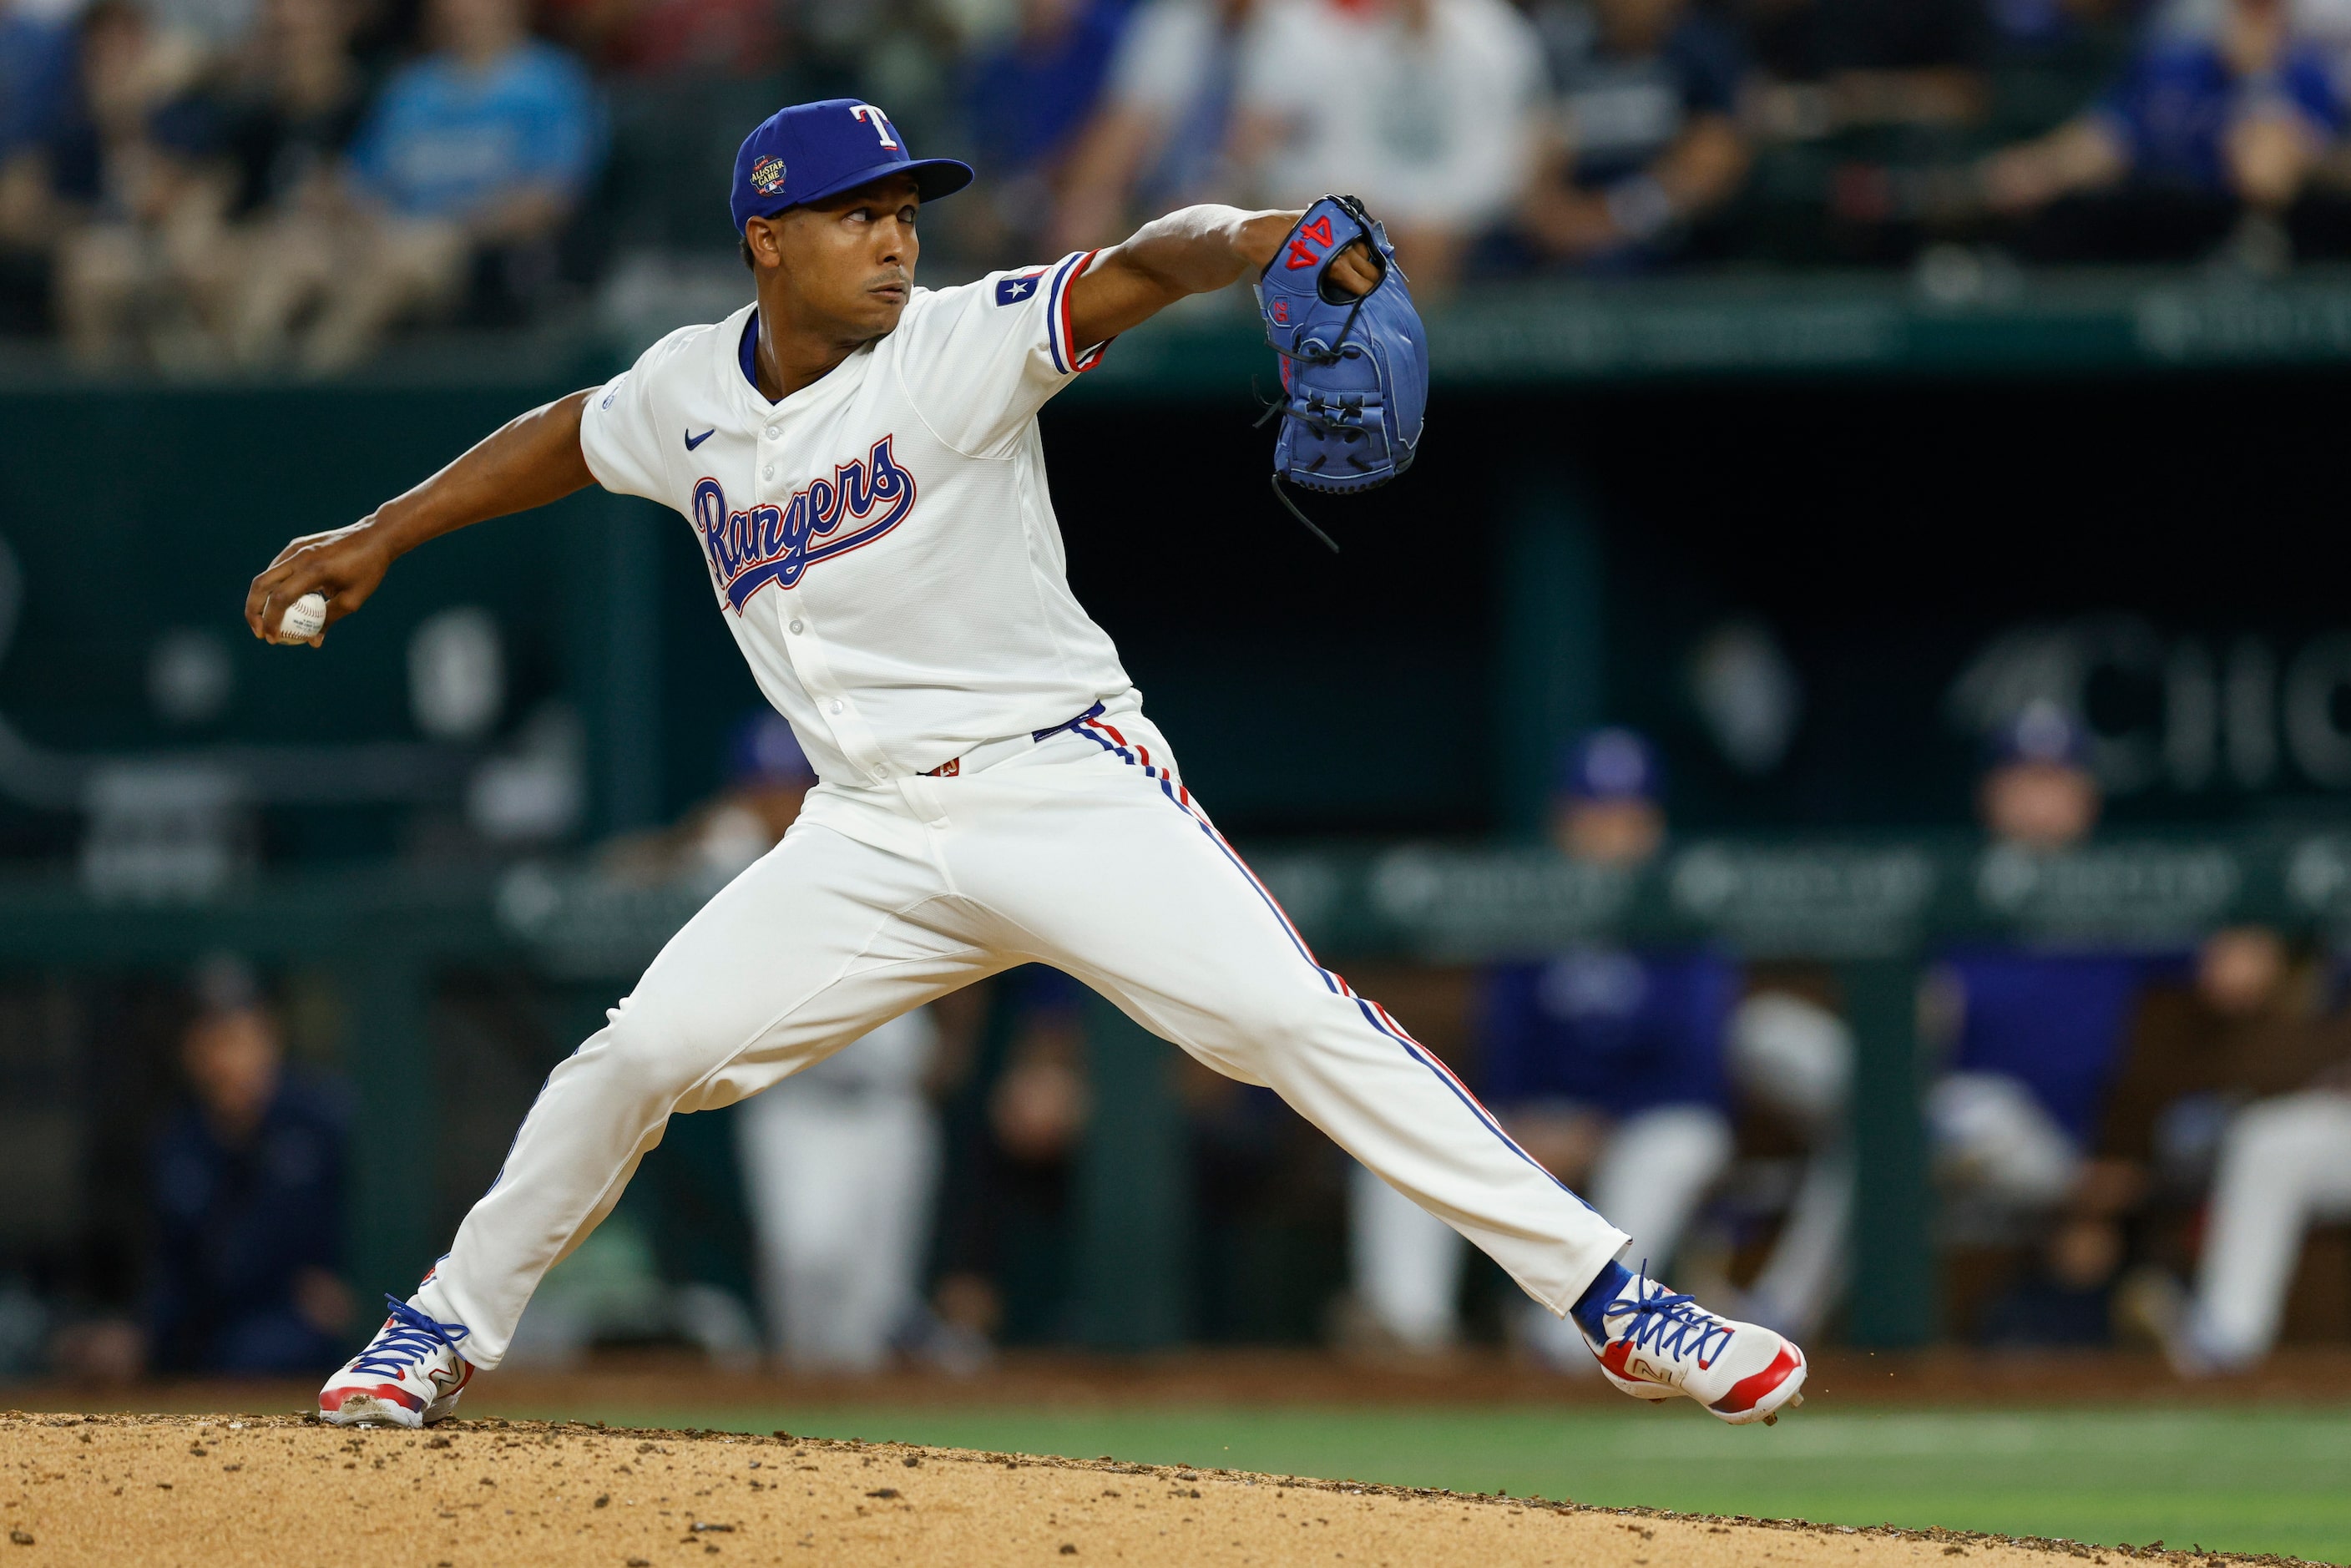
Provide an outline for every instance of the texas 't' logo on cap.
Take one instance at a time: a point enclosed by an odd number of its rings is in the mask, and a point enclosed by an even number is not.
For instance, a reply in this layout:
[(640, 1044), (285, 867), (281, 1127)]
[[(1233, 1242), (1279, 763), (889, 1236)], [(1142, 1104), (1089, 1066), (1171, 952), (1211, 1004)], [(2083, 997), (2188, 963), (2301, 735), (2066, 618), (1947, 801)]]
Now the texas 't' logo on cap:
[(903, 134), (883, 110), (857, 99), (839, 99), (787, 106), (753, 129), (737, 151), (729, 204), (737, 234), (750, 218), (771, 216), (791, 205), (820, 203), (831, 197), (891, 176), (911, 176), (923, 201), (934, 200), (963, 187), (973, 176), (968, 165), (953, 159), (914, 159), (908, 151)]

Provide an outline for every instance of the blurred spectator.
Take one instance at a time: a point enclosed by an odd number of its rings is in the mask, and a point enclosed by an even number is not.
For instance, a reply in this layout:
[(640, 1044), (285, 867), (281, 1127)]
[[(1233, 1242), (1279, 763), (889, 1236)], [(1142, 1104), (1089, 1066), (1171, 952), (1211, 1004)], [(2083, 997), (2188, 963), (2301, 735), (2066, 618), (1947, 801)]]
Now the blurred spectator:
[(1553, 846), (1572, 860), (1595, 866), (1629, 870), (1646, 864), (1663, 848), (1667, 827), (1657, 758), (1646, 740), (1628, 730), (1604, 729), (1585, 737), (1568, 751), (1553, 795), (1550, 825)]
[(221, 96), (221, 147), (234, 162), (237, 181), (234, 214), (245, 220), (299, 209), (331, 195), (331, 183), (368, 108), (370, 82), (352, 53), (351, 39), (359, 17), (356, 0), (264, 0), (247, 68), (229, 82)]
[(1257, 0), (1148, 0), (1131, 17), (1112, 65), (1102, 105), (1073, 152), (1048, 250), (1064, 252), (1114, 242), (1142, 221), (1194, 203), (1228, 198), (1233, 182), (1226, 159), (1231, 131), (1238, 70), (1265, 8)]
[[(1652, 1273), (1667, 1273), (1692, 1218), (1731, 1164), (1733, 1146), (1726, 1046), (1739, 1039), (1738, 1064), (1769, 1082), (1824, 1149), (1837, 1145), (1851, 1047), (1839, 1023), (1808, 1002), (1768, 992), (1741, 1003), (1738, 967), (1711, 950), (1640, 952), (1587, 946), (1538, 963), (1499, 965), (1487, 975), (1477, 1032), (1482, 1093), (1525, 1152), (1631, 1235), (1627, 1258)], [(1398, 1344), (1423, 1350), (1446, 1344), (1456, 1333), (1454, 1306), (1465, 1244), (1449, 1228), (1357, 1166), (1351, 1191), (1356, 1294), (1377, 1325)], [(1553, 819), (1554, 842), (1568, 858), (1593, 867), (1631, 872), (1652, 860), (1663, 845), (1666, 823), (1656, 759), (1646, 741), (1625, 729), (1604, 729), (1577, 743), (1565, 760)], [(1841, 1155), (1831, 1156), (1807, 1217), (1782, 1228), (1806, 1250), (1768, 1266), (1760, 1296), (1776, 1313), (1817, 1317), (1839, 1274), (1843, 1221), (1851, 1182)], [(1583, 1368), (1592, 1361), (1573, 1323), (1535, 1306), (1513, 1327), (1535, 1354), (1556, 1366)]]
[(131, 210), (109, 212), (71, 237), (61, 255), (60, 303), (72, 345), (86, 361), (107, 362), (125, 357), (127, 339), (141, 338), (147, 357), (174, 369), (208, 369), (226, 359), (243, 283), (255, 256), (269, 256), (283, 215), (315, 205), (329, 193), (334, 169), (366, 106), (366, 83), (349, 48), (355, 16), (351, 0), (265, 0), (256, 33), (239, 69), (151, 123), (183, 128), (179, 155), (151, 145), (147, 185), (161, 196)]
[(1781, 139), (1816, 139), (1859, 126), (1961, 126), (1980, 119), (1989, 96), (1985, 70), (1990, 41), (1985, 8), (1975, 0), (1752, 0), (1745, 16), (1748, 36), (1767, 78), (1751, 105), (1752, 120), (1765, 134)]
[[(1200, 1341), (1260, 1343), (1314, 1338), (1329, 1329), (1329, 1275), (1321, 1265), (1340, 1263), (1332, 1222), (1344, 1212), (1343, 1170), (1327, 1137), (1288, 1106), (1273, 1090), (1228, 1078), (1186, 1053), (1177, 1052), (1170, 1065), (1185, 1123), (1185, 1155), (1189, 1176), (1188, 1249), (1191, 1281), (1190, 1336)], [(1395, 996), (1383, 978), (1382, 994)]]
[[(2140, 47), (2142, 12), (2159, 8), (2131, 0), (1990, 0), (1993, 95), (1986, 127), (2004, 141), (2039, 136), (2072, 118), (2113, 82)], [(2217, 15), (2227, 0), (2185, 0)]]
[(54, 248), (57, 312), (71, 349), (87, 363), (118, 363), (144, 346), (167, 361), (186, 332), (197, 303), (179, 290), (182, 280), (217, 277), (229, 183), (209, 162), (211, 120), (189, 90), (201, 60), (185, 42), (162, 34), (128, 0), (100, 0), (80, 17), (74, 76), (63, 99), (51, 100), (45, 134), (19, 150), (8, 200), (19, 236)]
[(1980, 816), (1993, 845), (2011, 852), (2059, 854), (2078, 845), (2095, 827), (2103, 808), (2103, 793), (2087, 763), (2087, 734), (2076, 719), (2047, 701), (2034, 701), (2012, 716), (1992, 738), (1991, 761), (1978, 784), (1977, 801)]
[(557, 241), (601, 155), (601, 119), (592, 86), (570, 55), (528, 37), (523, 0), (433, 0), (429, 15), (437, 51), (395, 74), (364, 123), (350, 153), (349, 175), (338, 198), (282, 226), (256, 263), (238, 327), (238, 351), (250, 363), (281, 359), (299, 319), (313, 311), (296, 357), (312, 373), (341, 369), (367, 355), (394, 321), (410, 312), (445, 313), (459, 304), (478, 264), (511, 297), (528, 299), (553, 279)]
[[(1953, 949), (1930, 978), (1926, 1010), (1930, 1039), (1945, 1051), (1945, 1070), (1928, 1095), (1928, 1121), (1937, 1173), (1957, 1210), (1957, 1234), (1991, 1245), (2030, 1244), (2043, 1249), (2044, 1272), (1992, 1311), (1988, 1334), (2012, 1342), (2075, 1341), (2105, 1336), (2104, 1289), (2120, 1259), (2058, 1219), (2083, 1178), (2084, 1162), (2151, 959), (2142, 953), (1987, 946)], [(1995, 855), (2042, 857), (2065, 853), (2086, 838), (2098, 819), (2103, 797), (2086, 761), (2087, 736), (2077, 721), (2051, 704), (2035, 701), (2001, 728), (1980, 788), (1979, 805)]]
[[(47, 185), (46, 153), (74, 110), (78, 34), (71, 17), (34, 7), (25, 0), (6, 0), (0, 4), (0, 166), (13, 183), (29, 174), (39, 187)], [(30, 240), (37, 232), (16, 222), (4, 232), (13, 240)], [(33, 200), (30, 193), (11, 192), (12, 204)]]
[(227, 61), (248, 45), (260, 12), (259, 0), (142, 0), (141, 9), (151, 23), (175, 45), (208, 63)]
[(557, 0), (548, 9), (561, 37), (596, 68), (638, 76), (757, 76), (775, 70), (783, 62), (784, 10), (770, 0)]
[(181, 1059), (193, 1101), (164, 1126), (152, 1147), (152, 1176), (156, 1240), (155, 1280), (149, 1322), (152, 1364), (159, 1372), (302, 1375), (333, 1363), (352, 1314), (351, 1294), (340, 1277), (346, 1134), (341, 1110), (324, 1091), (286, 1070), (278, 1023), (258, 998), (218, 994), (185, 1034)]
[(1720, 23), (1681, 0), (1558, 0), (1535, 11), (1555, 92), (1554, 120), (1518, 227), (1542, 257), (1600, 265), (1638, 265), (1671, 252), (1688, 228), (1733, 195), (1750, 166), (1749, 148), (1735, 116), (1745, 68), (1739, 42)]
[(1416, 290), (1442, 294), (1457, 277), (1469, 240), (1503, 219), (1526, 188), (1534, 152), (1541, 82), (1541, 48), (1531, 25), (1503, 0), (1284, 0), (1253, 30), (1239, 71), (1234, 161), (1267, 204), (1301, 208), (1327, 192), (1353, 193), (1385, 225)]
[(736, 1122), (773, 1344), (797, 1368), (854, 1372), (879, 1371), (893, 1347), (920, 1328), (924, 1313), (921, 1288), (941, 1163), (937, 1114), (925, 1091), (940, 1052), (940, 1030), (929, 1009), (918, 1009), (882, 1025), (844, 1050), (744, 1103)]
[[(1779, 1221), (1761, 1266), (1742, 1291), (1741, 1315), (1801, 1338), (1818, 1333), (1841, 1297), (1848, 1274), (1847, 1238), (1855, 1174), (1847, 1133), (1855, 1043), (1849, 1025), (1823, 1003), (1783, 985), (1750, 979), (1750, 992), (1732, 1016), (1726, 1045), (1726, 1071), (1747, 1116), (1741, 1131), (1740, 1162), (1725, 1181), (1740, 1208)], [(1769, 1147), (1755, 1148), (1757, 1114), (1769, 1124)]]
[(0, 0), (0, 330), (25, 331), (46, 326), (47, 257), (53, 237), (50, 228), (53, 209), (51, 149), (71, 111), (76, 79), (76, 31), (68, 17), (33, 8), (26, 0)]
[(975, 1084), (977, 1114), (944, 1196), (948, 1209), (941, 1274), (933, 1296), (938, 1318), (951, 1333), (974, 1345), (1000, 1333), (1056, 1335), (1068, 1311), (1067, 1254), (1075, 1173), (1091, 1115), (1092, 1097), (1083, 1015), (1088, 990), (1061, 971), (1029, 965), (1010, 972), (995, 988), (1007, 1030), (1001, 1055)]
[(2219, 930), (2201, 943), (2186, 982), (2151, 987), (2139, 1009), (2127, 1051), (2105, 1099), (2085, 1183), (2093, 1213), (2125, 1213), (2150, 1196), (2199, 1203), (2211, 1177), (2221, 1135), (2232, 1113), (2252, 1100), (2289, 1093), (2305, 1086), (2330, 1063), (2333, 1045), (2321, 1023), (2327, 1003), (2325, 965), (2315, 953), (2294, 953), (2279, 931), (2246, 925)]
[(2351, 1030), (2343, 1016), (2329, 1016), (2328, 974), (2316, 955), (2293, 953), (2279, 934), (2262, 926), (2217, 932), (2200, 948), (2192, 988), (2158, 993), (2149, 999), (2131, 1059), (2116, 1089), (2098, 1151), (2077, 1198), (2076, 1226), (2110, 1226), (2142, 1205), (2179, 1213), (2189, 1231), (2202, 1219), (2197, 1293), (2190, 1302), (2168, 1267), (2149, 1265), (2128, 1280), (2117, 1302), (2125, 1316), (2158, 1336), (2180, 1371), (2194, 1374), (2240, 1369), (2262, 1358), (2275, 1340), (2304, 1236), (2311, 1224), (2351, 1218)]
[(724, 788), (670, 828), (622, 837), (605, 846), (601, 863), (607, 873), (632, 881), (657, 881), (680, 876), (733, 877), (768, 852), (795, 821), (816, 777), (788, 722), (764, 706), (740, 720), (728, 738)]
[(61, 111), (69, 90), (73, 57), (72, 9), (34, 5), (26, 0), (10, 0), (0, 7), (0, 149), (11, 150), (39, 139), (44, 128)]
[(1075, 981), (1046, 972), (1034, 977), (1029, 987), (1022, 1025), (1015, 1036), (1005, 1067), (987, 1098), (987, 1121), (998, 1148), (1011, 1164), (1039, 1170), (1065, 1166), (1073, 1157), (1092, 1110), (1081, 1007), (1082, 992)]
[(1994, 210), (2017, 218), (2039, 218), (2023, 230), (2020, 245), (2037, 259), (2182, 259), (2213, 245), (2241, 214), (2233, 253), (2260, 268), (2274, 268), (2291, 258), (2282, 218), (2345, 123), (2345, 106), (2327, 53), (2294, 35), (2287, 0), (2231, 0), (2219, 26), (2208, 34), (2155, 34), (2120, 80), (2095, 107), (2040, 139), (2001, 152), (1980, 166), (1985, 198)]
[(2273, 1345), (2302, 1244), (2313, 1224), (2351, 1220), (2351, 1047), (2339, 1025), (2333, 1035), (2335, 1063), (2305, 1092), (2256, 1103), (2232, 1120), (2222, 1145), (2194, 1299), (2167, 1343), (2175, 1365), (2191, 1374), (2235, 1371), (2262, 1360)]
[(1103, 86), (1127, 14), (1125, 0), (1019, 0), (1017, 27), (1007, 39), (977, 54), (967, 66), (964, 95), (975, 156), (987, 198), (962, 213), (967, 246), (988, 264), (1035, 259), (1040, 252), (1081, 138)]

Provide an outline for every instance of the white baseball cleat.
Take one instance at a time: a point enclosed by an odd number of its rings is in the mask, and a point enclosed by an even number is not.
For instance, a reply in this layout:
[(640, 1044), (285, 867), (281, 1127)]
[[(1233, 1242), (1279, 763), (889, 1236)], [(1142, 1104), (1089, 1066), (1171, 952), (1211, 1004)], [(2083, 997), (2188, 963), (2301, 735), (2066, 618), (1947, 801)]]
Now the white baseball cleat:
[(1780, 1410), (1800, 1406), (1808, 1364), (1796, 1344), (1769, 1328), (1721, 1318), (1641, 1274), (1635, 1274), (1603, 1315), (1608, 1337), (1599, 1341), (1587, 1331), (1583, 1336), (1609, 1382), (1634, 1397), (1657, 1401), (1679, 1396), (1694, 1399), (1720, 1419), (1729, 1424), (1775, 1423)]
[(371, 1343), (324, 1385), (318, 1398), (320, 1419), (337, 1426), (387, 1425), (414, 1429), (449, 1416), (475, 1370), (455, 1348), (469, 1332), (463, 1324), (439, 1322), (413, 1306), (386, 1295), (390, 1314)]

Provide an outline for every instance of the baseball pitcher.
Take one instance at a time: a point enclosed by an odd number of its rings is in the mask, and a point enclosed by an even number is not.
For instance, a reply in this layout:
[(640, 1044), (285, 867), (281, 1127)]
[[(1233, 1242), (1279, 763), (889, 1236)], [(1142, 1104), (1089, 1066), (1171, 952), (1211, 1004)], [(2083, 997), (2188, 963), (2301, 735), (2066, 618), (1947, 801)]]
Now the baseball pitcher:
[(1692, 1397), (1727, 1422), (1769, 1421), (1800, 1396), (1805, 1358), (1778, 1333), (1721, 1318), (1618, 1262), (1627, 1238), (1525, 1155), (1439, 1060), (1317, 958), (1189, 790), (1108, 640), (1070, 592), (1037, 412), (1123, 333), (1184, 297), (1254, 277), (1282, 369), (1280, 477), (1315, 490), (1357, 490), (1402, 472), (1418, 438), (1426, 358), (1403, 276), (1378, 226), (1350, 199), (1326, 198), (1303, 214), (1193, 206), (1150, 223), (1122, 245), (937, 291), (915, 287), (919, 210), (971, 181), (960, 162), (914, 158), (881, 109), (842, 99), (786, 108), (750, 132), (736, 161), (731, 205), (757, 299), (723, 321), (674, 332), (612, 381), (528, 413), (359, 523), (294, 540), (251, 585), (246, 620), (267, 641), (305, 595), (323, 596), (329, 623), (362, 607), (397, 557), (444, 533), (598, 485), (674, 508), (705, 554), (716, 602), (766, 695), (789, 721), (820, 778), (795, 827), (675, 935), (600, 1030), (550, 1075), (496, 1181), (415, 1292), (319, 1394), (324, 1420), (417, 1427), (448, 1414), (476, 1369), (496, 1367), (538, 1280), (606, 1216), (671, 1114), (725, 1106), (759, 1092), (927, 1000), (1025, 961), (1062, 968), (1219, 1072), (1271, 1088), (1380, 1177), (1489, 1252), (1537, 1302), (1573, 1320), (1612, 1380), (1638, 1398)]

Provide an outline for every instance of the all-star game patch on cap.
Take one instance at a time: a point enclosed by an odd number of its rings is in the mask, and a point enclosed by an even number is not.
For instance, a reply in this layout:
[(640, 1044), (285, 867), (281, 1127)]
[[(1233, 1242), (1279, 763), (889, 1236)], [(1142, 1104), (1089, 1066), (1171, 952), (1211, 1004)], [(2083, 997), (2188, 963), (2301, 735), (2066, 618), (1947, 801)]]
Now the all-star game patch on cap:
[(822, 199), (900, 172), (913, 174), (923, 200), (933, 200), (960, 190), (975, 178), (971, 167), (953, 159), (912, 159), (902, 136), (881, 108), (852, 99), (836, 99), (785, 107), (761, 123), (743, 141), (737, 156), (730, 204), (738, 235), (749, 219)]

